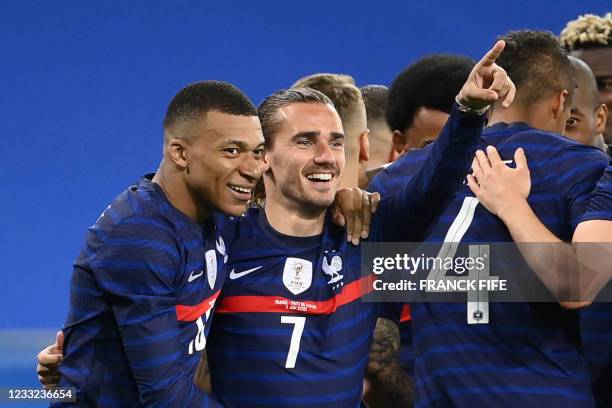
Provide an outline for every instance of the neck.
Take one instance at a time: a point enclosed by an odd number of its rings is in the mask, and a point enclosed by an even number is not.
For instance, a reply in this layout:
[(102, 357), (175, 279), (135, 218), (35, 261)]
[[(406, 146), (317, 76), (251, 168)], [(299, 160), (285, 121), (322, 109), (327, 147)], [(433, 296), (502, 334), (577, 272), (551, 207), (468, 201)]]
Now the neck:
[(500, 122), (511, 124), (509, 123), (521, 122), (526, 123), (532, 127), (547, 130), (552, 126), (547, 120), (548, 116), (544, 106), (540, 104), (534, 105), (526, 108), (515, 103), (509, 108), (505, 108), (498, 104), (495, 105), (489, 118), (488, 125), (493, 125)]
[(285, 235), (300, 237), (314, 236), (322, 233), (326, 214), (326, 209), (316, 208), (309, 210), (298, 205), (291, 205), (289, 201), (285, 198), (281, 197), (278, 191), (266, 188), (266, 202), (264, 210), (269, 224), (277, 231)]
[(360, 141), (359, 139), (365, 128), (365, 123), (361, 131), (349, 123), (345, 127), (345, 135), (346, 139), (345, 144), (345, 165), (340, 178), (339, 184), (338, 188), (350, 188), (358, 186), (361, 166), (360, 155)]
[(169, 168), (163, 160), (151, 181), (159, 185), (171, 205), (199, 224), (203, 224), (206, 219), (210, 215), (210, 211), (197, 204), (197, 201), (186, 185), (181, 173)]
[(360, 167), (358, 162), (356, 167), (351, 165), (347, 163), (344, 168), (339, 182), (338, 189), (357, 187), (358, 185), (360, 173)]

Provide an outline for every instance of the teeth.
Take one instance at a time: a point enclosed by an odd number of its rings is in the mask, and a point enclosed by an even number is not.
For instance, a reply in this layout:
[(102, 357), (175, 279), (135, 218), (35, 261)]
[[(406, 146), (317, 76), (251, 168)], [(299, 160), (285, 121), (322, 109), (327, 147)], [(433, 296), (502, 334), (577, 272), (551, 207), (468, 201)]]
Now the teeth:
[(305, 176), (310, 180), (314, 180), (329, 181), (332, 179), (332, 175), (328, 173), (314, 173), (316, 174), (312, 174)]
[(245, 193), (251, 193), (251, 189), (247, 188), (240, 187), (238, 186), (234, 186), (230, 185), (229, 187), (234, 190), (238, 192)]

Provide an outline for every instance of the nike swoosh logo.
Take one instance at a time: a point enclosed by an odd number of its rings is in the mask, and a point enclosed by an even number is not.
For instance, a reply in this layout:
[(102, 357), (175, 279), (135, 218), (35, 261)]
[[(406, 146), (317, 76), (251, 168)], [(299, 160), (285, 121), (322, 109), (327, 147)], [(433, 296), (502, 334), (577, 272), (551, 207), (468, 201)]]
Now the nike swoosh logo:
[(230, 279), (234, 280), (244, 276), (261, 268), (262, 268), (262, 266), (258, 266), (260, 267), (257, 267), (240, 272), (236, 273), (233, 268), (229, 275)]
[(202, 276), (204, 272), (202, 269), (200, 272), (194, 275), (195, 271), (191, 272), (191, 273), (188, 278), (188, 282), (191, 282), (198, 278)]

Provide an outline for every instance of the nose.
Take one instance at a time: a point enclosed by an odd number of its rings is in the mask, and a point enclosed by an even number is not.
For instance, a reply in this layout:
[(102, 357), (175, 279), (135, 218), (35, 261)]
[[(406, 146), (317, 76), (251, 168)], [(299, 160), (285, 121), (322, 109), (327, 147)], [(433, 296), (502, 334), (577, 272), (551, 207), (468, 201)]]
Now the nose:
[(252, 155), (246, 155), (246, 156), (241, 165), (239, 171), (242, 176), (250, 181), (255, 182), (260, 179), (262, 172), (262, 168), (264, 164), (262, 160), (257, 159)]
[(330, 147), (327, 143), (323, 142), (318, 142), (316, 149), (316, 154), (314, 159), (314, 163), (319, 164), (334, 164), (335, 160), (334, 156)]

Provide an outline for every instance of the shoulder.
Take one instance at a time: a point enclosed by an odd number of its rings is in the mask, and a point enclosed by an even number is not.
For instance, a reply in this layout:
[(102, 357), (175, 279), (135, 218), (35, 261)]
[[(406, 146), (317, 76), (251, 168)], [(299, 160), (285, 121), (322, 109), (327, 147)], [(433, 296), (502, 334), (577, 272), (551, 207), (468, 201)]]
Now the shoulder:
[(263, 210), (261, 207), (254, 206), (248, 208), (244, 214), (240, 216), (230, 216), (220, 213), (214, 213), (213, 218), (217, 232), (222, 238), (228, 248), (239, 239), (247, 239), (251, 236), (258, 233), (257, 232), (260, 228), (260, 217)]
[(372, 180), (368, 186), (367, 190), (373, 192), (378, 192), (384, 195), (393, 193), (393, 183), (405, 183), (407, 177), (409, 178), (416, 174), (426, 161), (431, 151), (432, 144), (422, 149), (416, 149), (404, 154), (397, 160), (381, 170)]
[(140, 244), (150, 246), (154, 248), (165, 248), (172, 247), (171, 252), (175, 252), (175, 248), (180, 245), (181, 240), (179, 228), (169, 213), (169, 203), (157, 199), (147, 191), (143, 191), (139, 186), (130, 186), (116, 198), (104, 211), (95, 223), (88, 230), (86, 241), (91, 252), (96, 253), (105, 247), (113, 247), (116, 252), (118, 247), (122, 247), (121, 242), (126, 251), (132, 250)]
[(499, 150), (503, 158), (511, 159), (514, 152), (519, 147), (523, 148), (527, 157), (530, 169), (535, 169), (544, 167), (548, 169), (556, 169), (555, 174), (560, 170), (578, 166), (584, 172), (585, 167), (605, 168), (608, 161), (605, 154), (595, 147), (582, 144), (559, 134), (530, 127), (523, 124), (513, 124), (505, 128), (485, 131), (484, 142), (493, 145)]

